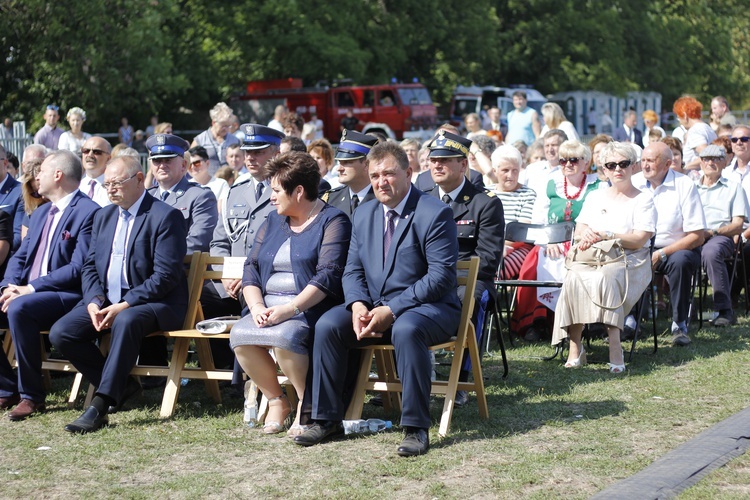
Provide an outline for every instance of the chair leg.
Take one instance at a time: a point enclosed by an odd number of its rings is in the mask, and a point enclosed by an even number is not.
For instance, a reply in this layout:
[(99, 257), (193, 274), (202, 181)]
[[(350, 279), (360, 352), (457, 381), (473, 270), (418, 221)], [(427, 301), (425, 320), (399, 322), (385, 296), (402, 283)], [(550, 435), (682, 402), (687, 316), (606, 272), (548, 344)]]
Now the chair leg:
[[(469, 346), (468, 344), (469, 355), (472, 362), (472, 375), (474, 380), (473, 384), (473, 388), (476, 393), (480, 416), (482, 419), (489, 419), (489, 412), (486, 397), (482, 368), (480, 363), (481, 359), (478, 345), (473, 340), (473, 332), (469, 332), (468, 340)], [(506, 367), (506, 371), (503, 377), (507, 376), (507, 365)]]
[(365, 387), (369, 379), (369, 374), (372, 363), (373, 355), (373, 350), (369, 349), (363, 349), (361, 361), (353, 396), (345, 415), (345, 419), (357, 419), (361, 418), (366, 390)]
[[(215, 370), (209, 339), (201, 338), (203, 339), (195, 339), (196, 350), (198, 354), (200, 366), (204, 369), (210, 371)], [(206, 379), (205, 382), (206, 391), (213, 401), (218, 404), (221, 403), (221, 394), (218, 385), (218, 381), (214, 379)]]
[(175, 408), (181, 385), (181, 375), (187, 359), (190, 341), (188, 338), (177, 338), (174, 343), (172, 357), (170, 361), (169, 371), (163, 397), (160, 413), (160, 417), (171, 417)]

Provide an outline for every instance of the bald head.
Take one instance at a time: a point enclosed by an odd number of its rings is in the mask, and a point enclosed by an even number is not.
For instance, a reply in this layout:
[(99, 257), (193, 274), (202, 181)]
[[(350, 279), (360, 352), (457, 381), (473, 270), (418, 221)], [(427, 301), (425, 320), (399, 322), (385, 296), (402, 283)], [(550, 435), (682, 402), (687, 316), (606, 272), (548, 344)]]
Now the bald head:
[(641, 159), (641, 165), (644, 176), (652, 185), (656, 186), (661, 185), (672, 163), (673, 155), (671, 150), (667, 144), (660, 142), (651, 142), (643, 151)]
[(87, 177), (96, 178), (102, 175), (111, 156), (111, 146), (109, 142), (103, 138), (94, 136), (85, 141), (82, 147), (82, 161), (84, 170)]

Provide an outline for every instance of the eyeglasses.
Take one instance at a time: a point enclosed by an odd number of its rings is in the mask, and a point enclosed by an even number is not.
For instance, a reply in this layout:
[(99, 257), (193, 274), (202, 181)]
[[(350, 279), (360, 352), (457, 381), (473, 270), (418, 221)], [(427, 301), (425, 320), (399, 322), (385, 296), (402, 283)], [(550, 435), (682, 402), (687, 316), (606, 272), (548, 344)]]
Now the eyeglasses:
[(106, 151), (98, 149), (81, 148), (81, 152), (83, 156), (84, 155), (92, 154), (96, 156), (100, 156), (105, 154), (109, 154)]
[(569, 163), (573, 165), (577, 165), (581, 159), (582, 158), (575, 157), (571, 158), (560, 158), (559, 161), (560, 164), (564, 165)]
[(102, 185), (105, 190), (109, 190), (111, 188), (115, 189), (119, 189), (124, 183), (132, 179), (136, 176), (138, 172), (137, 172), (128, 178), (123, 180), (106, 182), (102, 184)]
[(611, 171), (613, 171), (618, 167), (622, 170), (623, 170), (630, 166), (633, 163), (629, 160), (622, 160), (624, 161), (616, 162), (609, 162), (604, 164), (603, 167)]
[(201, 159), (196, 159), (198, 160), (191, 161), (191, 165), (194, 166), (198, 166), (205, 160)]
[(750, 137), (746, 136), (742, 136), (744, 137), (733, 137), (730, 139), (732, 143), (737, 143), (741, 141), (743, 143), (748, 143), (746, 142), (750, 141)]
[(718, 161), (724, 160), (724, 157), (709, 156), (705, 157), (701, 157), (701, 160), (707, 162), (707, 163), (711, 161), (716, 162), (720, 162)]

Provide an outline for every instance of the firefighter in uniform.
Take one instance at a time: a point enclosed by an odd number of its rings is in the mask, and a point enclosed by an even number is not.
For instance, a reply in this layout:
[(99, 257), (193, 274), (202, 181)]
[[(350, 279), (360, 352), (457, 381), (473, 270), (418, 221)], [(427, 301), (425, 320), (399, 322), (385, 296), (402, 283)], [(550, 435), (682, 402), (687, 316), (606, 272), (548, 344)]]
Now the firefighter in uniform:
[(321, 198), (326, 202), (344, 212), (351, 218), (354, 211), (361, 203), (374, 199), (374, 196), (369, 178), (367, 154), (378, 141), (376, 137), (345, 129), (342, 133), (341, 141), (335, 156), (338, 163), (339, 181), (342, 185), (325, 193)]

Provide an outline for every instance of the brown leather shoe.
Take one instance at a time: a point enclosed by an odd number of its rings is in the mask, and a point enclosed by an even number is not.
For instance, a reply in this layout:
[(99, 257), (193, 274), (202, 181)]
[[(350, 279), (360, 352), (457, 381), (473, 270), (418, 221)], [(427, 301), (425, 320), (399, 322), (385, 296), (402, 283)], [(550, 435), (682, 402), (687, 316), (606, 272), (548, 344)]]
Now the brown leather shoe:
[(36, 413), (41, 412), (45, 410), (45, 402), (38, 403), (28, 399), (22, 399), (15, 409), (8, 414), (9, 421), (21, 421)]
[(20, 402), (20, 395), (16, 394), (11, 396), (3, 398), (0, 398), (0, 409), (8, 409), (12, 407)]

